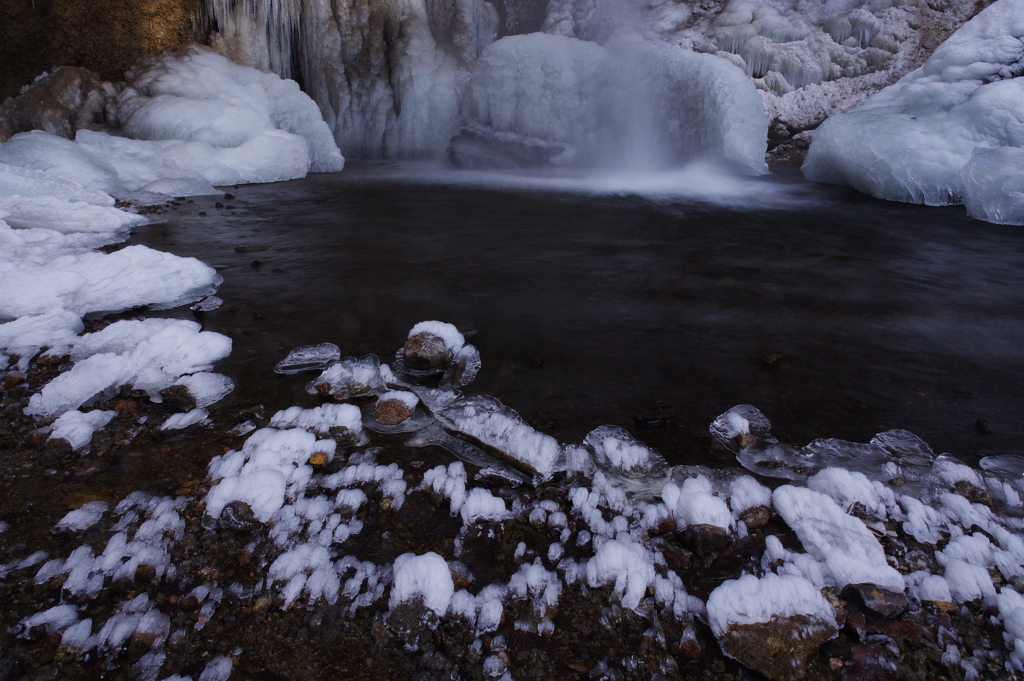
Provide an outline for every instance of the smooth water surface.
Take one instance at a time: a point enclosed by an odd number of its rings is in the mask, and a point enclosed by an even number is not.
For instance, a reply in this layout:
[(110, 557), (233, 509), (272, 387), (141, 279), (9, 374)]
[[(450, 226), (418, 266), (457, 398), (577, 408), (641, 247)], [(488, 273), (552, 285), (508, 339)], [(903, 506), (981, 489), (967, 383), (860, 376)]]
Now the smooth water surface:
[[(732, 464), (729, 456), (709, 450), (705, 429), (714, 417), (737, 403), (752, 403), (766, 414), (786, 440), (803, 443), (820, 436), (865, 441), (883, 429), (904, 428), (969, 461), (990, 453), (1022, 451), (1024, 390), (1024, 230), (970, 220), (962, 208), (929, 208), (876, 201), (846, 189), (807, 184), (793, 175), (737, 182), (705, 205), (656, 187), (642, 196), (643, 181), (616, 192), (613, 183), (463, 175), (464, 183), (388, 165), (351, 165), (343, 173), (233, 189), (224, 209), (199, 198), (168, 213), (168, 223), (137, 229), (131, 241), (209, 261), (225, 277), (219, 293), (229, 308), (202, 316), (206, 328), (231, 335), (236, 349), (220, 369), (237, 379), (236, 401), (276, 408), (317, 402), (302, 389), (308, 378), (275, 377), (271, 369), (294, 346), (331, 341), (348, 354), (377, 353), (388, 362), (414, 322), (437, 318), (474, 332), (484, 368), (466, 391), (494, 395), (563, 442), (577, 441), (599, 424), (620, 424), (677, 463)], [(707, 194), (699, 173), (671, 180)], [(782, 356), (769, 365), (765, 352)]]

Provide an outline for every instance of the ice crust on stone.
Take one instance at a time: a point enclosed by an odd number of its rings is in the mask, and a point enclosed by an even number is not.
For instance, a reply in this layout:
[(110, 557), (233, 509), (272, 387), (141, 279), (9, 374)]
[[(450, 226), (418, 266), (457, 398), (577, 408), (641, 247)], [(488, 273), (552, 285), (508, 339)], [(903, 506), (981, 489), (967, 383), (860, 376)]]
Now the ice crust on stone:
[(284, 505), (286, 492), (291, 488), (293, 497), (304, 489), (312, 473), (312, 468), (307, 462), (316, 451), (333, 451), (336, 445), (332, 440), (326, 440), (319, 446), (315, 435), (300, 428), (285, 430), (265, 428), (254, 432), (246, 441), (241, 451), (233, 450), (212, 460), (210, 466), (210, 475), (221, 480), (212, 487), (207, 497), (207, 514), (218, 519), (224, 507), (233, 501), (241, 501), (249, 505), (260, 522), (266, 522)]
[(593, 450), (597, 465), (610, 474), (616, 474), (629, 479), (646, 479), (664, 477), (668, 472), (668, 464), (662, 455), (636, 440), (625, 430), (616, 426), (601, 426), (587, 435), (583, 442)]
[(378, 403), (382, 402), (395, 401), (402, 403), (407, 408), (411, 411), (414, 410), (419, 403), (419, 398), (415, 393), (407, 391), (389, 391), (378, 396)]
[(108, 411), (96, 410), (84, 413), (77, 410), (71, 410), (63, 414), (55, 420), (49, 439), (65, 439), (71, 446), (72, 450), (78, 450), (88, 445), (95, 431), (102, 429), (116, 415), (116, 411)]
[(594, 588), (610, 583), (614, 585), (614, 591), (620, 598), (623, 606), (629, 608), (637, 608), (647, 589), (656, 581), (652, 555), (640, 544), (625, 537), (607, 541), (586, 564), (586, 573), (587, 583)]
[(561, 446), (555, 439), (535, 430), (521, 420), (518, 414), (492, 397), (474, 396), (460, 399), (436, 413), (439, 421), (447, 427), (470, 436), (502, 453), (513, 463), (524, 466), (530, 472), (547, 479), (564, 464)]
[(510, 517), (504, 500), (495, 496), (485, 489), (481, 488), (474, 488), (468, 494), (459, 511), (464, 523), (471, 524), (481, 520), (494, 521), (500, 521)]
[(161, 430), (174, 430), (183, 429), (198, 424), (209, 424), (208, 418), (209, 412), (205, 409), (201, 408), (197, 408), (190, 411), (170, 416), (159, 428)]
[(671, 481), (662, 488), (661, 495), (668, 510), (682, 527), (699, 524), (716, 526), (727, 530), (733, 527), (733, 515), (724, 499), (714, 495), (711, 483), (706, 477), (700, 475), (685, 479), (680, 486)]
[(311, 409), (303, 409), (299, 407), (293, 407), (277, 412), (270, 420), (270, 428), (301, 428), (322, 436), (331, 435), (332, 429), (339, 428), (347, 430), (358, 436), (362, 434), (362, 419), (360, 410), (356, 406), (349, 404), (327, 404)]
[(725, 582), (710, 594), (707, 604), (707, 616), (713, 632), (719, 637), (726, 633), (732, 624), (753, 624), (771, 622), (774, 618), (807, 615), (820, 620), (835, 622), (835, 610), (812, 583), (800, 576), (768, 573), (760, 579), (753, 575), (744, 575), (738, 579)]
[(465, 339), (462, 333), (454, 325), (447, 323), (433, 320), (431, 321), (423, 321), (416, 324), (410, 329), (407, 337), (410, 338), (420, 334), (428, 334), (440, 338), (444, 341), (445, 347), (453, 353), (453, 355), (459, 352), (465, 344)]
[(749, 475), (743, 475), (738, 477), (730, 483), (730, 492), (729, 505), (736, 517), (747, 510), (758, 506), (771, 508), (772, 494), (771, 490), (762, 485)]
[(316, 345), (299, 347), (289, 352), (288, 356), (276, 365), (274, 371), (279, 374), (289, 375), (314, 370), (321, 370), (339, 360), (341, 356), (340, 348), (332, 343), (324, 343)]
[(231, 392), (234, 388), (234, 382), (229, 378), (221, 374), (205, 371), (195, 373), (183, 376), (173, 383), (171, 387), (178, 386), (183, 386), (195, 400), (197, 407), (206, 407), (217, 402)]
[(61, 519), (54, 528), (55, 531), (61, 531), (65, 530), (76, 531), (81, 531), (89, 528), (96, 524), (109, 508), (108, 503), (101, 501), (91, 501), (70, 512)]
[[(1024, 144), (1023, 125), (1020, 112), (1024, 110), (1024, 84), (1019, 71), (1024, 33), (1024, 4), (1019, 0), (999, 0), (979, 13), (947, 39), (922, 66), (848, 113), (831, 117), (815, 131), (803, 172), (810, 180), (849, 185), (880, 198), (934, 205), (968, 202), (972, 216), (1012, 224), (1024, 224), (1024, 204), (1017, 195), (1021, 148)], [(977, 148), (978, 158), (969, 163)]]
[(392, 609), (399, 604), (421, 597), (424, 605), (439, 615), (443, 615), (447, 610), (454, 593), (454, 585), (448, 565), (441, 556), (432, 551), (422, 555), (407, 553), (396, 557), (394, 565), (394, 574), (390, 600), (390, 605)]
[(97, 332), (69, 339), (71, 357), (76, 363), (72, 368), (46, 384), (41, 391), (31, 397), (26, 413), (41, 416), (56, 416), (77, 408), (95, 396), (126, 384), (149, 393), (152, 400), (160, 401), (159, 391), (172, 385), (184, 375), (209, 370), (214, 362), (228, 355), (231, 349), (231, 340), (219, 334), (201, 331), (201, 327), (194, 322), (170, 319), (120, 320)]
[(316, 395), (330, 395), (338, 399), (347, 399), (353, 396), (377, 394), (385, 389), (385, 381), (381, 372), (381, 365), (376, 355), (368, 355), (361, 358), (346, 357), (328, 365), (317, 378), (307, 386), (307, 392)]

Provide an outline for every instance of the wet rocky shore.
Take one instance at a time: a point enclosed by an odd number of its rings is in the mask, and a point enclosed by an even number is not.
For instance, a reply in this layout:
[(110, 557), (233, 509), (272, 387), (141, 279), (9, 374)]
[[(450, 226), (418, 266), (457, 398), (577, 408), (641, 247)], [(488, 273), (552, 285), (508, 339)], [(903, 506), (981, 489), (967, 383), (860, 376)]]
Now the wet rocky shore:
[[(578, 470), (533, 487), (504, 485), (497, 477), (475, 482), (514, 508), (509, 518), (466, 523), (450, 512), (451, 500), (435, 490), (419, 489), (427, 472), (454, 459), (439, 447), (409, 448), (396, 436), (375, 434), (360, 448), (338, 436), (338, 452), (328, 464), (314, 467), (307, 498), (341, 470), (361, 464), (397, 465), (409, 491), (402, 503), (368, 486), (365, 502), (345, 520), (359, 519), (363, 527), (343, 545), (352, 566), (339, 572), (345, 586), (332, 602), (286, 592), (266, 572), (287, 551), (243, 503), (214, 521), (205, 511), (208, 458), (244, 446), (246, 428), (267, 426), (270, 415), (258, 404), (209, 409), (209, 423), (163, 432), (156, 426), (191, 405), (170, 399), (159, 405), (129, 390), (92, 406), (117, 412), (109, 426), (96, 434), (86, 451), (73, 452), (63, 440), (46, 440), (41, 422), (22, 415), (28, 396), (67, 367), (66, 359), (37, 358), (25, 374), (8, 370), (2, 380), (2, 432), (5, 466), (0, 491), (0, 571), (7, 596), (0, 611), (2, 679), (163, 679), (175, 674), (200, 679), (250, 679), (347, 678), (488, 679), (510, 674), (515, 679), (923, 679), (1014, 678), (997, 610), (982, 599), (960, 603), (914, 599), (865, 584), (822, 592), (836, 612), (835, 631), (819, 639), (793, 637), (784, 618), (737, 630), (742, 636), (717, 640), (703, 613), (666, 605), (649, 585), (634, 608), (617, 584), (595, 586), (567, 577), (566, 560), (594, 560), (590, 523), (573, 503), (573, 490), (594, 483)], [(803, 552), (799, 537), (773, 509), (758, 507), (745, 511), (743, 535), (700, 523), (684, 527), (667, 518), (642, 534), (647, 549), (658, 551), (689, 597), (704, 601), (724, 581), (765, 573), (766, 538), (776, 538), (787, 551)], [(363, 562), (386, 566), (403, 554), (438, 553), (448, 563), (454, 588), (478, 595), (489, 585), (525, 580), (522, 590), (508, 589), (499, 620), (481, 632), (480, 622), (452, 612), (439, 616), (419, 599), (389, 604), (382, 588), (389, 575), (382, 573), (376, 599), (369, 579), (349, 590), (346, 578), (358, 577)], [(82, 576), (60, 571), (48, 580), (40, 571), (49, 561), (87, 548), (101, 556), (116, 532), (140, 535), (145, 522), (159, 523), (159, 551), (138, 558), (133, 575), (93, 570), (91, 590), (68, 583)], [(905, 575), (920, 569), (941, 570), (934, 554), (946, 544), (922, 545), (891, 520), (876, 530), (888, 562)], [(92, 648), (76, 647), (68, 620), (38, 618), (60, 606), (72, 606), (76, 623), (91, 619)], [(57, 527), (68, 512), (98, 502), (105, 504), (95, 523), (80, 531)], [(949, 491), (985, 505), (994, 503), (982, 490), (963, 485)], [(1023, 587), (1021, 580), (990, 570), (995, 587)], [(552, 606), (542, 593), (553, 578), (561, 593)], [(612, 521), (617, 512), (606, 504), (599, 512)]]

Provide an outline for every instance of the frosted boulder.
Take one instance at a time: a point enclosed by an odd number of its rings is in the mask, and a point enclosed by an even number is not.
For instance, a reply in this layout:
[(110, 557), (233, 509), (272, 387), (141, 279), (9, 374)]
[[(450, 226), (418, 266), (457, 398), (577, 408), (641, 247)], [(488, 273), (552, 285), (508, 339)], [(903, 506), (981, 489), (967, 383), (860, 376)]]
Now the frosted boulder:
[[(1019, 179), (1020, 157), (1013, 152), (987, 152), (1002, 147), (1024, 148), (1024, 80), (1019, 75), (1019, 62), (1024, 52), (1024, 0), (998, 0), (959, 29), (919, 68), (848, 113), (830, 118), (816, 130), (803, 169), (806, 177), (815, 181), (849, 185), (880, 198), (933, 205), (945, 205), (968, 201), (973, 216), (1005, 222), (1022, 221)], [(980, 155), (971, 168), (965, 168), (977, 148)]]
[(820, 646), (838, 633), (834, 609), (813, 584), (799, 576), (780, 576), (770, 573), (759, 579), (751, 574), (725, 582), (711, 593), (706, 605), (709, 623), (723, 650), (727, 655), (758, 671), (774, 681), (786, 681), (803, 676), (805, 660), (817, 651)]
[(505, 37), (486, 48), (477, 62), (463, 99), (463, 111), (471, 123), (534, 140), (571, 145), (576, 151), (575, 162), (620, 167), (655, 168), (679, 164), (695, 158), (727, 159), (754, 173), (763, 172), (767, 125), (760, 97), (740, 70), (724, 59), (648, 42), (630, 34), (617, 37), (606, 46), (557, 35), (533, 34)]

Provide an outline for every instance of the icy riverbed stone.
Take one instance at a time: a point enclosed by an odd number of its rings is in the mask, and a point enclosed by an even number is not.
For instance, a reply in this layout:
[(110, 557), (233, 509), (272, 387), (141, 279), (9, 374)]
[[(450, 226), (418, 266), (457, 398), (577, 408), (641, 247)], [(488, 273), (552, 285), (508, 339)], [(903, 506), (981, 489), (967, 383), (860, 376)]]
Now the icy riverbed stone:
[(724, 653), (763, 674), (773, 681), (786, 681), (806, 676), (806, 662), (824, 642), (836, 636), (838, 631), (833, 607), (810, 582), (798, 576), (780, 576), (770, 573), (759, 579), (751, 574), (726, 582), (712, 592), (707, 603), (708, 619)]
[(396, 391), (391, 391), (380, 397), (375, 408), (376, 419), (382, 424), (391, 426), (399, 424), (413, 415), (418, 401), (416, 395), (410, 392)]
[(840, 597), (845, 600), (855, 602), (871, 614), (882, 619), (890, 619), (895, 617), (906, 610), (908, 603), (907, 599), (903, 594), (890, 591), (871, 584), (849, 584), (842, 590)]

